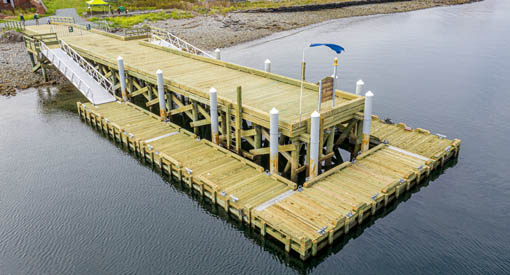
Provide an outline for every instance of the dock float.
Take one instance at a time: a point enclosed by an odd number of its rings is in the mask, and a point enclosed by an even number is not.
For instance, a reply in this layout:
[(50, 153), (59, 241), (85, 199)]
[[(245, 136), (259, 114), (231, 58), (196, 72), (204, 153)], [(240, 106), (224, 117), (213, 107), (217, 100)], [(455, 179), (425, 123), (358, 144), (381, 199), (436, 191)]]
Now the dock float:
[[(312, 256), (316, 256), (318, 252), (367, 218), (418, 183), (438, 166), (439, 161), (410, 152), (391, 145), (382, 143), (361, 154), (352, 162), (346, 162), (321, 174), (298, 189), (296, 184), (280, 176), (267, 174), (262, 167), (204, 139), (200, 140), (196, 135), (172, 123), (161, 121), (160, 117), (130, 103), (113, 102), (96, 106), (91, 104), (78, 102), (77, 106), (80, 116), (92, 126), (132, 152), (173, 180), (182, 181), (189, 187), (223, 208), (239, 220), (259, 230), (262, 236), (269, 235), (283, 244), (287, 252), (294, 251), (304, 260)], [(440, 139), (444, 146), (450, 146), (449, 153), (441, 157), (445, 160), (457, 155), (460, 143), (453, 142), (446, 139)], [(382, 127), (400, 127), (387, 124)]]

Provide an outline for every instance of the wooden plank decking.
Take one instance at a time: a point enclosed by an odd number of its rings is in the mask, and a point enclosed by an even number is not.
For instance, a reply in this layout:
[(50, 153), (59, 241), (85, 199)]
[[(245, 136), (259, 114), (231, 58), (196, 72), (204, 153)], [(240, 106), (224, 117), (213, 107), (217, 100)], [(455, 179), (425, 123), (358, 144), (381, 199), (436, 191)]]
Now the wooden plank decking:
[(140, 156), (142, 160), (147, 161), (167, 175), (183, 181), (217, 204), (244, 221), (250, 222), (250, 211), (252, 207), (296, 188), (296, 184), (278, 176), (270, 176), (265, 173), (263, 168), (206, 140), (198, 140), (196, 135), (171, 123), (167, 123), (160, 121), (159, 117), (130, 103), (124, 104), (114, 102), (95, 106), (89, 103), (83, 104), (78, 102), (78, 109), (82, 117), (99, 130)]
[(371, 142), (378, 144), (381, 143), (386, 143), (404, 150), (430, 159), (434, 166), (442, 165), (451, 153), (453, 151), (458, 152), (461, 144), (461, 140), (457, 139), (452, 140), (436, 135), (430, 133), (430, 131), (419, 128), (413, 129), (403, 123), (393, 124), (387, 124), (374, 115), (372, 116), (371, 133)]
[[(198, 140), (197, 136), (171, 123), (162, 122), (159, 117), (132, 104), (115, 102), (96, 106), (78, 103), (79, 114), (94, 127), (128, 148), (159, 169), (164, 174), (182, 181), (241, 220), (260, 230), (263, 236), (270, 235), (283, 244), (288, 252), (294, 250), (304, 259), (310, 257), (358, 224), (417, 183), (435, 168), (433, 159), (386, 144), (381, 144), (358, 156), (355, 162), (347, 162), (328, 171), (305, 183), (304, 188), (297, 189), (295, 184), (278, 176), (268, 176), (261, 167), (235, 154), (205, 140)], [(457, 155), (459, 147), (441, 141), (442, 146), (453, 146), (444, 159)]]
[[(70, 35), (60, 35), (59, 39), (63, 40), (84, 57), (116, 68), (117, 56), (123, 56), (127, 73), (134, 73), (140, 78), (149, 77), (155, 80), (155, 73), (159, 68), (164, 72), (165, 84), (186, 94), (188, 92), (204, 99), (208, 99), (208, 91), (212, 86), (218, 90), (218, 105), (231, 104), (235, 107), (237, 98), (236, 89), (239, 85), (243, 87), (243, 118), (267, 127), (269, 126), (269, 117), (268, 113), (273, 107), (279, 110), (281, 129), (287, 135), (294, 135), (306, 131), (306, 123), (299, 124), (300, 81), (282, 76), (217, 60), (189, 54), (179, 51), (151, 44), (140, 39), (136, 40), (120, 40), (107, 35), (79, 29)], [(331, 101), (324, 102), (321, 114), (326, 121), (336, 122), (352, 118), (355, 113), (363, 110), (363, 98), (353, 94), (336, 90), (336, 107), (331, 109)], [(312, 112), (317, 109), (318, 93), (318, 85), (311, 83), (305, 82), (303, 92), (302, 119), (308, 120)], [(27, 32), (34, 33), (47, 33), (67, 26), (51, 25), (27, 26)], [(334, 118), (327, 121), (326, 117)], [(328, 127), (333, 125), (324, 125)]]

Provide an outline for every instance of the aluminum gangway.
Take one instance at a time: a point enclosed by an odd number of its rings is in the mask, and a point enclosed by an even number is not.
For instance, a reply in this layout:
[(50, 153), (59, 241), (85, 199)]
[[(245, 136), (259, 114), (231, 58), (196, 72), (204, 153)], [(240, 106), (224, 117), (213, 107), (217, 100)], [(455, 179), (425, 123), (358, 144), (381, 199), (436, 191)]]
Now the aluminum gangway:
[(41, 53), (89, 100), (92, 104), (97, 105), (116, 101), (114, 94), (114, 87), (112, 83), (95, 69), (93, 66), (71, 48), (68, 44), (61, 40), (59, 40), (59, 48), (50, 48), (41, 40), (40, 45)]

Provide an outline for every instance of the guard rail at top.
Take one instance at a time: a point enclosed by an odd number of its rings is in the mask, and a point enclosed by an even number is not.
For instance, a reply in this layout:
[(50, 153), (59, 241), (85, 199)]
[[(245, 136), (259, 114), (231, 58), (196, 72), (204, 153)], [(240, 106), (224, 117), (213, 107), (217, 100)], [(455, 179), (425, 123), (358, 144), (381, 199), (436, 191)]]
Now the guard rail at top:
[(75, 21), (74, 17), (70, 17), (54, 16), (50, 16), (48, 19), (48, 23), (57, 23), (70, 24), (74, 24), (75, 22)]
[(141, 27), (143, 28), (137, 28), (125, 29), (124, 32), (124, 36), (129, 37), (137, 36), (141, 36), (150, 35), (151, 31), (151, 28), (145, 27)]
[(111, 94), (115, 96), (114, 89), (114, 85), (106, 78), (100, 73), (87, 61), (73, 49), (65, 42), (63, 40), (59, 40), (59, 43), (62, 50), (77, 63), (92, 77), (104, 88)]
[(189, 43), (178, 37), (169, 32), (162, 29), (152, 27), (151, 26), (150, 31), (152, 35), (162, 39), (179, 49), (183, 51), (197, 55), (202, 55), (210, 58), (214, 58), (213, 56)]
[(12, 29), (16, 30), (17, 29), (21, 30), (25, 30), (25, 22), (20, 21), (16, 21), (8, 20), (9, 21), (5, 21), (4, 24), (7, 29)]

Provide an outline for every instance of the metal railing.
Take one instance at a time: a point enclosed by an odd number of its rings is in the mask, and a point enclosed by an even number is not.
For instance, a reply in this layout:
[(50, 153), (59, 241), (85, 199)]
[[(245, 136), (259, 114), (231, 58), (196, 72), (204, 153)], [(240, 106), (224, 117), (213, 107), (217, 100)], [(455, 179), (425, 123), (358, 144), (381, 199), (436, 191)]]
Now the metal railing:
[(201, 55), (211, 58), (215, 58), (213, 56), (206, 52), (198, 48), (178, 37), (167, 31), (157, 28), (151, 27), (151, 33), (152, 35), (151, 42), (155, 40), (164, 40), (178, 49), (192, 54)]
[(19, 29), (21, 30), (25, 30), (25, 22), (21, 21), (17, 21), (7, 20), (9, 21), (5, 21), (4, 24), (7, 29), (11, 29), (15, 30)]
[(75, 22), (75, 21), (74, 17), (69, 17), (55, 16), (52, 16), (48, 17), (48, 23), (59, 23), (74, 24)]
[(80, 55), (65, 42), (62, 40), (60, 40), (59, 43), (62, 50), (70, 57), (82, 68), (107, 91), (111, 94), (115, 96), (114, 89), (114, 85), (93, 66)]
[(141, 27), (143, 28), (136, 28), (128, 29), (124, 30), (124, 36), (129, 37), (137, 36), (150, 35), (151, 33), (151, 28)]
[(52, 64), (62, 73), (63, 73), (66, 78), (70, 80), (73, 85), (79, 89), (87, 98), (91, 99), (92, 103), (95, 104), (93, 93), (91, 91), (91, 87), (76, 73), (70, 69), (68, 67), (66, 63), (56, 55), (50, 51), (50, 50), (44, 42), (40, 41), (40, 47), (41, 51)]

